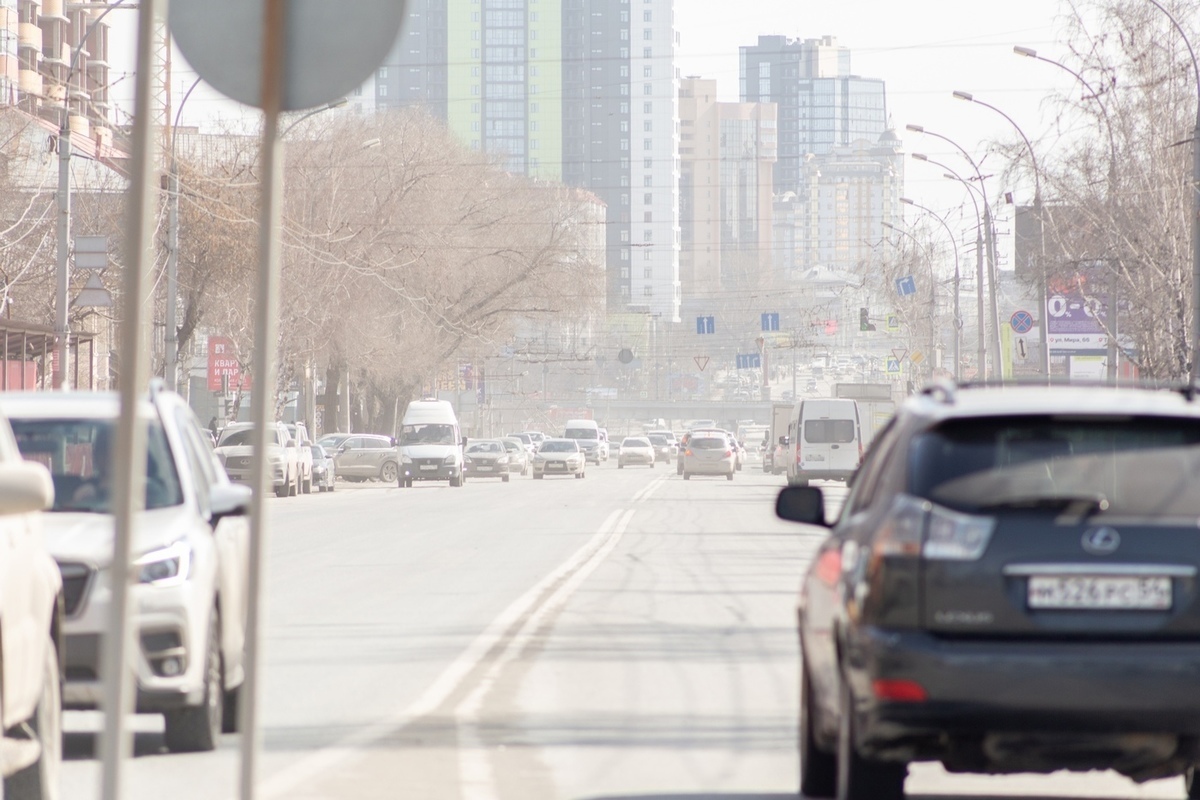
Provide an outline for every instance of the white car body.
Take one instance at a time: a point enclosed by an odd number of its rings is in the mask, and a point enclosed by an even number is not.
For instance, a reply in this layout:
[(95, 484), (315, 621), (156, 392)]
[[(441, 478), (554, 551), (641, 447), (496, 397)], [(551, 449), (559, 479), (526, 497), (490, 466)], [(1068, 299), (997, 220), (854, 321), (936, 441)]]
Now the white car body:
[(585, 477), (586, 457), (575, 440), (569, 439), (548, 439), (543, 442), (534, 458), (533, 467), (533, 478), (541, 479), (548, 475), (573, 475), (578, 479)]
[(851, 399), (816, 399), (797, 402), (789, 427), (786, 470), (789, 485), (805, 485), (812, 479), (847, 481), (857, 469), (863, 457), (863, 442), (858, 403)]
[[(269, 474), (268, 482), (273, 488), (277, 497), (284, 497), (298, 494), (300, 486), (300, 468), (296, 448), (285, 446), (291, 436), (283, 424), (276, 422), (268, 425), (267, 452)], [(214, 452), (231, 480), (248, 485), (252, 483), (252, 463), (253, 448), (247, 444), (230, 445), (226, 444), (234, 434), (246, 434), (253, 429), (252, 423), (233, 423), (222, 430), (220, 438)]]
[(639, 437), (627, 437), (620, 444), (618, 454), (618, 468), (623, 468), (627, 465), (636, 464), (644, 465), (654, 468), (658, 459), (656, 449), (647, 438)]
[[(178, 395), (161, 391), (140, 405), (138, 416), (152, 426), (160, 426), (177, 483), (180, 502), (140, 512), (131, 542), (140, 580), (131, 587), (138, 712), (166, 714), (168, 747), (177, 750), (207, 750), (216, 742), (190, 740), (178, 731), (204, 713), (209, 722), (232, 731), (237, 688), (242, 684), (247, 592), (248, 530), (245, 518), (251, 491), (231, 483), (204, 442), (196, 417)], [(109, 623), (114, 517), (105, 511), (63, 510), (45, 515), (46, 546), (59, 565), (66, 589), (64, 707), (94, 709), (101, 703), (100, 662), (101, 642)], [(40, 460), (46, 455), (34, 442), (45, 426), (59, 423), (116, 424), (119, 399), (112, 393), (41, 393), (0, 397), (0, 407), (11, 419), (24, 456)], [(220, 661), (220, 696), (214, 698), (209, 631), (220, 631), (215, 645)], [(76, 478), (50, 465), (57, 485)]]

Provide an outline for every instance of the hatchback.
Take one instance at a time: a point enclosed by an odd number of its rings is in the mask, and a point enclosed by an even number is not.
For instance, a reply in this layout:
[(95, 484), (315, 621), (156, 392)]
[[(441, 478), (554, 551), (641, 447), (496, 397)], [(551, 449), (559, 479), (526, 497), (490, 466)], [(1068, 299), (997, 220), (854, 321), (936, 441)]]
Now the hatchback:
[(621, 442), (618, 453), (618, 469), (623, 468), (627, 465), (638, 464), (653, 468), (657, 462), (656, 450), (649, 439), (642, 437), (627, 437)]
[[(1186, 774), (1189, 797), (1200, 798), (1195, 769), (1200, 757), (1200, 649), (1200, 552), (1196, 522), (1200, 517), (1200, 406), (1191, 392), (1094, 388), (957, 389), (943, 386), (906, 402), (871, 447), (836, 521), (802, 582), (799, 609), (801, 652), (801, 791), (807, 796), (856, 800), (901, 798), (908, 762), (939, 761), (950, 771), (990, 773), (1114, 769), (1138, 780)], [(826, 525), (821, 490), (790, 486), (779, 497), (776, 510), (784, 519)]]
[(682, 476), (687, 481), (694, 475), (722, 475), (733, 481), (736, 468), (737, 455), (735, 451), (736, 446), (726, 433), (713, 431), (714, 432), (693, 432), (688, 439), (683, 455)]

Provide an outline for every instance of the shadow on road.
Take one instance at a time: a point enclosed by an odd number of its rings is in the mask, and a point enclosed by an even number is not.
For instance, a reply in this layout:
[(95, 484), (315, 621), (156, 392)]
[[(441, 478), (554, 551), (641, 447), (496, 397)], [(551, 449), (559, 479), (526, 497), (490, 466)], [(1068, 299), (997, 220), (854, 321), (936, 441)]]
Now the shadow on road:
[[(63, 739), (63, 760), (68, 761), (99, 759), (98, 734), (90, 732), (65, 732)], [(162, 733), (139, 732), (135, 734), (133, 752), (134, 757), (142, 757), (168, 754)]]

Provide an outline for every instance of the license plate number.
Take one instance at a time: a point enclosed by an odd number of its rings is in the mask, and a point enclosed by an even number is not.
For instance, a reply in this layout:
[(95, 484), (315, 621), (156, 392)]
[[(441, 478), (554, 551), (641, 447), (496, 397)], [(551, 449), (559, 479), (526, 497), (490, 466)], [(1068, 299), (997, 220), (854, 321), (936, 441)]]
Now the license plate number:
[(475, 468), (480, 472), (491, 471), (493, 468), (490, 466), (479, 466)]
[(420, 470), (425, 471), (433, 471), (437, 469), (437, 465), (420, 465)]
[(546, 469), (565, 469), (565, 464), (559, 463), (550, 463), (546, 465)]
[(1172, 605), (1172, 580), (1168, 577), (1057, 576), (1030, 576), (1028, 588), (1028, 604), (1031, 609), (1168, 610)]

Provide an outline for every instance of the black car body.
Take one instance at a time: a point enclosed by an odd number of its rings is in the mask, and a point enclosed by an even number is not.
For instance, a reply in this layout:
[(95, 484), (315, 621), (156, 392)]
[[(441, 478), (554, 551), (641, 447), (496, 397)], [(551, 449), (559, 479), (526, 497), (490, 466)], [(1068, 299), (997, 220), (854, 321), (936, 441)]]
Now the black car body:
[[(1192, 780), (1200, 752), (1200, 546), (1200, 405), (1181, 393), (1140, 389), (942, 389), (908, 401), (876, 441), (855, 478), (843, 509), (803, 581), (799, 606), (802, 670), (800, 730), (803, 792), (808, 796), (880, 800), (902, 797), (907, 763), (940, 760), (951, 771), (992, 773), (1114, 769), (1138, 780), (1186, 774), (1191, 798), (1200, 795)], [(824, 524), (820, 489), (792, 487), (781, 493), (777, 508), (783, 518)]]

